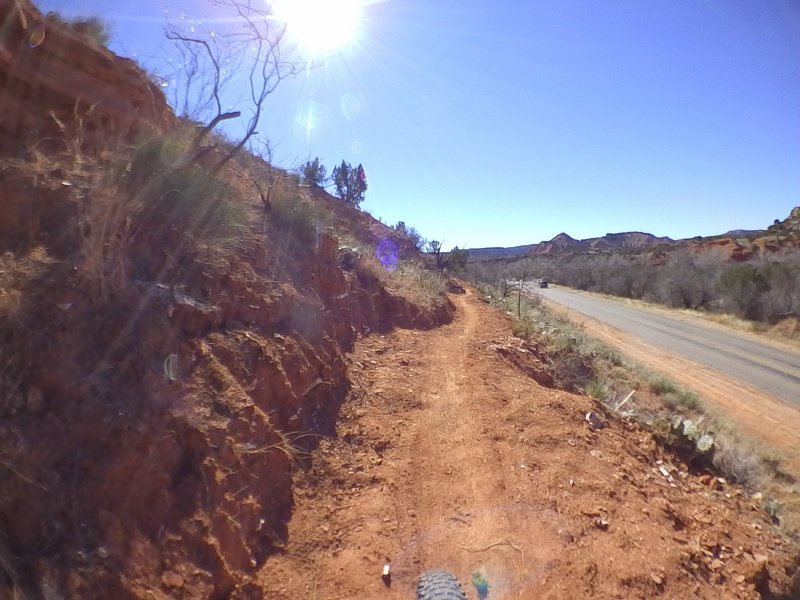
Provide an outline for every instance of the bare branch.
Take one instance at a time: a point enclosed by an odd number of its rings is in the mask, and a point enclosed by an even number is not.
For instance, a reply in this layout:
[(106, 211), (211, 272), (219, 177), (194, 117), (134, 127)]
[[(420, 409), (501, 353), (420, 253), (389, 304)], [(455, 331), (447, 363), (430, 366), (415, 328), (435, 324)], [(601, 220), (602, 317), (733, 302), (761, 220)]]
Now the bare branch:
[(207, 125), (200, 131), (194, 141), (194, 146), (199, 145), (204, 138), (222, 121), (230, 120), (241, 117), (241, 111), (233, 111), (230, 112), (219, 114)]
[[(275, 19), (268, 4), (251, 0), (209, 0), (212, 5), (230, 10), (232, 18), (222, 30), (205, 36), (193, 32), (189, 35), (172, 26), (165, 35), (179, 45), (183, 61), (182, 84), (187, 87), (184, 103), (185, 113), (189, 113), (189, 88), (194, 87), (214, 109), (214, 113), (207, 119), (208, 123), (197, 136), (197, 145), (221, 122), (242, 114), (244, 110), (224, 112), (222, 107), (227, 103), (230, 107), (230, 82), (223, 77), (224, 66), (233, 60), (240, 66), (239, 73), (246, 72), (248, 77), (247, 86), (250, 108), (243, 135), (211, 171), (216, 173), (245, 147), (257, 132), (259, 122), (264, 113), (266, 101), (283, 80), (302, 71), (308, 66), (293, 53), (284, 58), (286, 26)], [(202, 104), (202, 100), (192, 100), (193, 102)], [(176, 91), (176, 105), (179, 95)]]

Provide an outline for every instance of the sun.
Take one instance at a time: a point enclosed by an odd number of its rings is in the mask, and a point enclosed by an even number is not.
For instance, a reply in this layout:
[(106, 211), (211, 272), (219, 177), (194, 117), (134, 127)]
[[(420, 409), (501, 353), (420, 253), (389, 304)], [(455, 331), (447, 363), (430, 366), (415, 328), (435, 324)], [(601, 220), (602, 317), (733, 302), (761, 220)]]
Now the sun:
[(363, 0), (275, 0), (272, 4), (274, 16), (286, 25), (286, 33), (305, 52), (316, 57), (334, 54), (344, 50), (355, 43), (359, 37), (362, 17)]

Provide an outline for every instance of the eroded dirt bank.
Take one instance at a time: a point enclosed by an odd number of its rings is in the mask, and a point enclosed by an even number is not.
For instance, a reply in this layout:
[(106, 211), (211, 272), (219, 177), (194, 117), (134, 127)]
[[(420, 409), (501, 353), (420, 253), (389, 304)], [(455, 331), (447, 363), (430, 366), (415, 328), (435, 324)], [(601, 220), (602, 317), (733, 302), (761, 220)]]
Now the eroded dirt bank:
[[(296, 503), (284, 552), (268, 560), (256, 579), (269, 599), (410, 598), (417, 575), (427, 568), (446, 567), (466, 583), (479, 572), (490, 584), (490, 598), (797, 598), (797, 552), (741, 489), (702, 473), (690, 473), (681, 461), (660, 451), (649, 434), (634, 424), (606, 418), (606, 426), (594, 432), (585, 421), (585, 413), (599, 408), (588, 398), (540, 386), (531, 376), (547, 380), (535, 358), (507, 350), (520, 345), (510, 334), (510, 321), (469, 294), (453, 297), (458, 310), (453, 324), (429, 331), (401, 330), (360, 340), (349, 360), (353, 387), (335, 438), (323, 440), (310, 468), (296, 477)], [(381, 582), (381, 568), (389, 559), (394, 577), (390, 590)], [(502, 357), (516, 355), (515, 366)], [(478, 597), (470, 584), (470, 598)]]
[[(349, 386), (345, 357), (357, 336), (398, 326), (428, 327), (451, 319), (447, 301), (421, 307), (389, 292), (361, 262), (344, 267), (338, 240), (332, 234), (282, 228), (268, 223), (230, 249), (193, 251), (175, 264), (158, 252), (137, 255), (137, 277), (107, 302), (91, 297), (70, 245), (19, 247), (17, 237), (0, 235), (0, 351), (0, 598), (238, 598), (259, 599), (265, 597), (250, 576), (284, 543), (293, 506), (292, 474), (296, 448), (311, 449), (320, 435), (330, 434)], [(89, 187), (76, 174), (69, 174), (70, 186), (60, 186), (51, 200), (68, 213)], [(54, 238), (76, 240), (75, 220), (65, 220), (49, 231)], [(32, 195), (51, 182), (44, 175), (27, 186)]]

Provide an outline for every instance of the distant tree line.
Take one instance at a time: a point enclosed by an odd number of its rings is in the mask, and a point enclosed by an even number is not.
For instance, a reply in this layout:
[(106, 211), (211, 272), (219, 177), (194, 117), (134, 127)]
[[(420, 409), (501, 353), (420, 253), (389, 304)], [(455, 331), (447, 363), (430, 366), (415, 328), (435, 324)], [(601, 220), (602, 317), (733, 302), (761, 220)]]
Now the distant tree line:
[(578, 289), (655, 302), (674, 307), (729, 313), (750, 320), (771, 321), (786, 315), (800, 315), (800, 250), (791, 249), (747, 262), (732, 263), (722, 251), (695, 252), (684, 247), (658, 256), (608, 254), (583, 254), (554, 257), (523, 258), (511, 261), (471, 262), (467, 270), (471, 278), (502, 286), (504, 281), (535, 277)]

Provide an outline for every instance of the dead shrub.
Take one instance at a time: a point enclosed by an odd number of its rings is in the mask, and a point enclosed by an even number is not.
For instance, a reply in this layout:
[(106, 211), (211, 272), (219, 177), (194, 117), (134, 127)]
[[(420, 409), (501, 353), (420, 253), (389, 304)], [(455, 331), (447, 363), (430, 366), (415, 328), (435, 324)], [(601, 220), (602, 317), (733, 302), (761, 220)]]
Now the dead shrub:
[(713, 460), (714, 465), (726, 477), (751, 489), (759, 487), (765, 479), (765, 472), (762, 461), (756, 452), (744, 446), (741, 442), (735, 443), (725, 437), (720, 439), (718, 435), (716, 449)]

